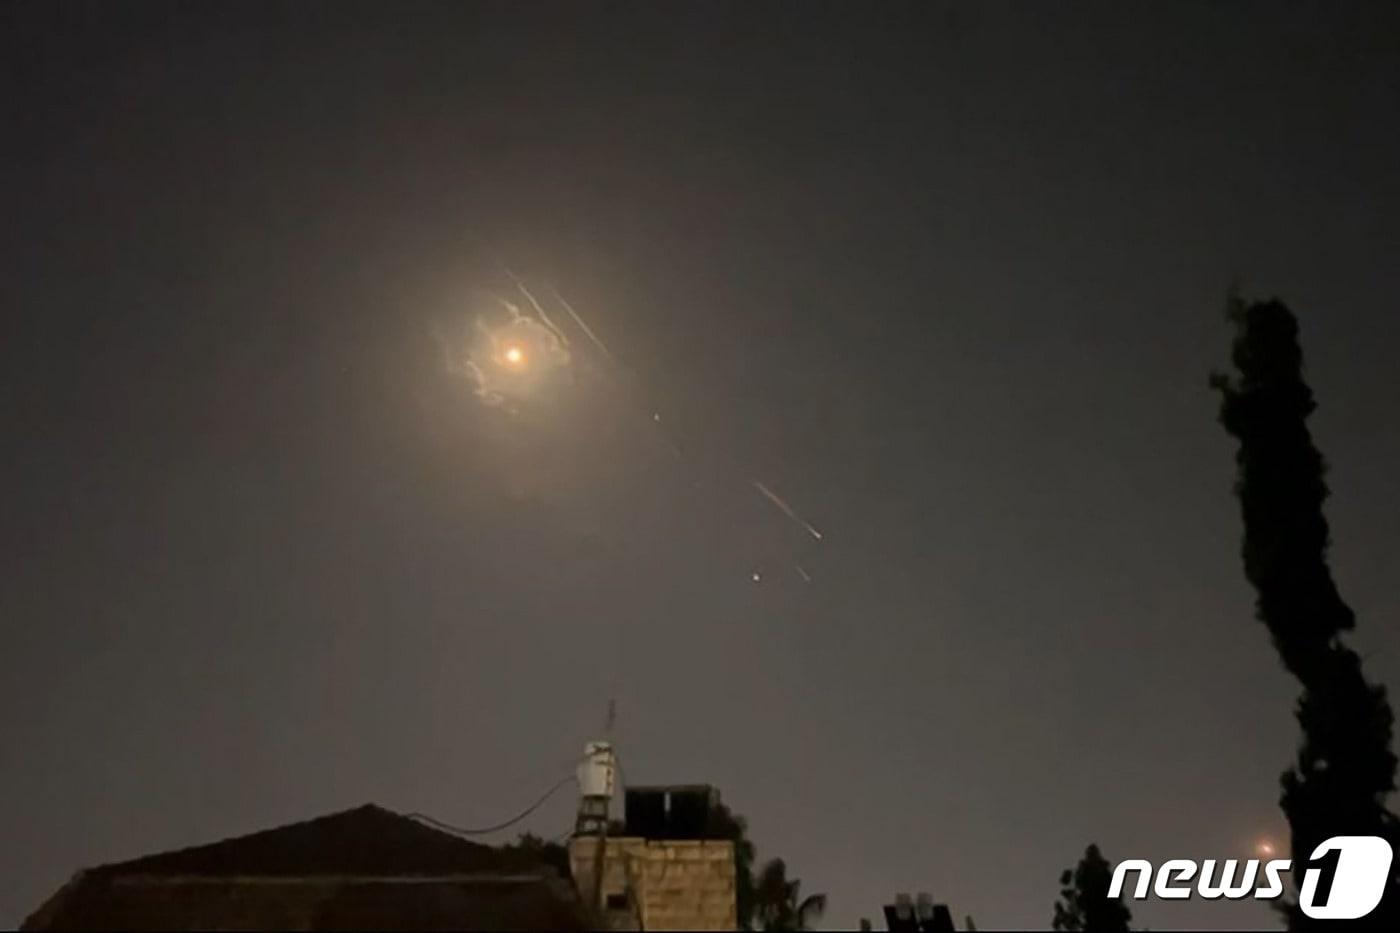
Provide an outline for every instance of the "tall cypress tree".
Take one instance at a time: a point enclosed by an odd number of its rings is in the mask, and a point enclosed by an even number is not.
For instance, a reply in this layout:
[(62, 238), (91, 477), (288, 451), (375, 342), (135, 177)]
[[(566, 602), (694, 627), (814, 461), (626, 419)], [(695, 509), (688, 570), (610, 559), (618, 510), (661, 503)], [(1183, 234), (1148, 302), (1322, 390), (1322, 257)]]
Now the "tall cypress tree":
[[(1341, 641), (1343, 633), (1355, 627), (1355, 617), (1338, 592), (1327, 562), (1329, 531), (1322, 507), (1327, 494), (1324, 459), (1313, 442), (1305, 422), (1316, 406), (1304, 377), (1297, 322), (1290, 309), (1277, 301), (1247, 303), (1232, 296), (1229, 315), (1236, 328), (1232, 357), (1237, 374), (1212, 376), (1212, 384), (1221, 394), (1220, 422), (1239, 443), (1236, 492), (1244, 520), (1243, 562), (1246, 576), (1256, 591), (1256, 617), (1266, 625), (1283, 665), (1302, 685), (1295, 713), (1303, 734), (1296, 761), (1282, 776), (1281, 806), (1291, 827), (1295, 885), (1301, 882), (1303, 865), (1317, 844), (1334, 835), (1384, 835), (1397, 848), (1396, 819), (1386, 810), (1385, 799), (1395, 786), (1396, 758), (1391, 749), (1393, 715), (1383, 688), (1365, 680), (1358, 655)], [(1364, 922), (1374, 929), (1400, 930), (1400, 898), (1394, 873), (1384, 901)], [(1290, 929), (1305, 929), (1317, 925), (1292, 905), (1287, 908)]]

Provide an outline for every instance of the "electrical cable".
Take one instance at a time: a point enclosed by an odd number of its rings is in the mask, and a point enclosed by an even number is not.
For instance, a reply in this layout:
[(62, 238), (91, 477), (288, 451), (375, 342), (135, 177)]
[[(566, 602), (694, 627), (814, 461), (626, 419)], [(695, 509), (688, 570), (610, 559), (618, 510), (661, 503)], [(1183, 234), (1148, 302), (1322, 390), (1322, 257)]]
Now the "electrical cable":
[(576, 776), (570, 774), (555, 784), (541, 797), (519, 814), (501, 823), (482, 828), (466, 828), (447, 823), (420, 812), (405, 814), (409, 818), (414, 819), (441, 830), (464, 836), (490, 834), (510, 827), (523, 820), (534, 812), (554, 795), (559, 790), (566, 785), (577, 780)]

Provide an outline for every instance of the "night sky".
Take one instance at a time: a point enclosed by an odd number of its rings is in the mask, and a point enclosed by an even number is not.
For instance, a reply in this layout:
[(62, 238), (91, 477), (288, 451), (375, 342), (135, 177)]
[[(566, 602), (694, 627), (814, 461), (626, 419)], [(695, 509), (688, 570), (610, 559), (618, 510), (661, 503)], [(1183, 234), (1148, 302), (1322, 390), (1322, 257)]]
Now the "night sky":
[[(2, 7), (0, 458), (0, 926), (17, 924), (78, 868), (274, 826), (369, 802), (474, 826), (509, 817), (570, 769), (616, 694), (619, 756), (635, 783), (712, 782), (749, 821), (760, 859), (781, 854), (808, 891), (831, 895), (827, 924), (849, 927), (901, 891), (927, 890), (982, 926), (1049, 926), (1059, 873), (1096, 841), (1109, 859), (1249, 857), (1263, 838), (1286, 844), (1276, 781), (1296, 748), (1295, 687), (1276, 660), (1241, 570), (1233, 457), (1206, 376), (1228, 362), (1227, 287), (1294, 305), (1320, 408), (1311, 425), (1331, 465), (1333, 562), (1370, 675), (1400, 690), (1400, 445), (1396, 302), (1400, 281), (1400, 9), (1393, 4), (463, 5), (39, 4)], [(508, 288), (491, 256), (566, 296), (614, 351), (515, 416), (483, 405), (443, 363), (443, 325), (479, 313), (483, 290)], [(1194, 901), (1132, 904), (1136, 922), (1162, 927), (1276, 924), (1264, 905)], [(573, 793), (560, 793), (521, 827), (554, 837), (572, 827)], [(817, 543), (745, 484), (764, 480), (825, 534)], [(655, 410), (685, 451), (678, 461), (649, 415)]]

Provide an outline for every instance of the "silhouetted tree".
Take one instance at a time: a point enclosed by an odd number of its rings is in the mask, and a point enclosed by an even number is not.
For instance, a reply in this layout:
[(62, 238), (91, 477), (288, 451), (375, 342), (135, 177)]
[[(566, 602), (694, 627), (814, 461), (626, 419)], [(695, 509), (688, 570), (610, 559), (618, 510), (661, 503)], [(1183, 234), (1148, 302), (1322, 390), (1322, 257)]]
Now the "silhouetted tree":
[(803, 899), (800, 894), (801, 883), (799, 879), (787, 879), (785, 862), (778, 857), (766, 862), (755, 883), (754, 920), (758, 929), (766, 931), (796, 931), (807, 930), (824, 914), (827, 904), (826, 894), (816, 894)]
[(1087, 933), (1122, 933), (1129, 930), (1130, 912), (1119, 898), (1108, 898), (1112, 869), (1096, 845), (1090, 844), (1075, 869), (1066, 869), (1060, 876), (1061, 892), (1054, 909), (1053, 929), (1057, 931), (1083, 931)]
[(532, 833), (522, 833), (515, 842), (501, 845), (496, 848), (502, 851), (511, 853), (519, 858), (523, 864), (544, 864), (556, 870), (561, 877), (567, 879), (571, 877), (571, 871), (568, 850), (562, 843), (546, 840)]
[[(1245, 303), (1232, 296), (1229, 314), (1236, 328), (1232, 357), (1237, 373), (1233, 378), (1217, 374), (1210, 381), (1222, 396), (1220, 422), (1239, 441), (1237, 493), (1244, 521), (1243, 561), (1246, 576), (1257, 592), (1256, 617), (1266, 625), (1283, 664), (1303, 687), (1295, 712), (1304, 734), (1295, 764), (1282, 775), (1281, 806), (1291, 826), (1295, 884), (1301, 879), (1301, 867), (1318, 843), (1333, 835), (1380, 835), (1396, 843), (1396, 820), (1385, 808), (1385, 798), (1395, 787), (1396, 759), (1391, 749), (1393, 715), (1383, 688), (1366, 682), (1357, 654), (1342, 642), (1341, 635), (1355, 626), (1354, 615), (1339, 595), (1326, 559), (1330, 533), (1321, 507), (1327, 495), (1324, 461), (1305, 424), (1316, 403), (1304, 377), (1297, 322), (1290, 310), (1279, 301)], [(1384, 901), (1366, 920), (1376, 929), (1400, 929), (1394, 876)], [(1290, 927), (1297, 930), (1314, 924), (1295, 905), (1287, 906)]]
[(728, 806), (721, 802), (710, 812), (707, 835), (713, 838), (730, 840), (734, 844), (736, 877), (736, 911), (739, 930), (751, 930), (754, 901), (754, 884), (752, 869), (755, 852), (753, 844), (747, 837), (747, 824), (744, 818), (730, 810)]
[(757, 879), (754, 874), (755, 847), (748, 838), (746, 820), (721, 802), (710, 814), (706, 836), (730, 840), (734, 845), (735, 852), (737, 925), (740, 930), (754, 930), (756, 924), (764, 930), (792, 930), (805, 929), (804, 923), (815, 921), (826, 908), (826, 895), (814, 895), (799, 902), (800, 880), (786, 880), (786, 867), (780, 858), (770, 861)]

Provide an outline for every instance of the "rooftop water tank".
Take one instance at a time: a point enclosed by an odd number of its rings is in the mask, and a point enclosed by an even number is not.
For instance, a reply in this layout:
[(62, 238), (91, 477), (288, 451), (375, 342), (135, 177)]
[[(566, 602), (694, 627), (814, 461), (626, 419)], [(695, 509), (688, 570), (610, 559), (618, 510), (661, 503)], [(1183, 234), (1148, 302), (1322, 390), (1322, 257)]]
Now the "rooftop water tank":
[(583, 797), (606, 798), (610, 799), (614, 794), (614, 757), (611, 744), (603, 741), (590, 741), (585, 747), (584, 757), (578, 768), (577, 775), (580, 792)]

